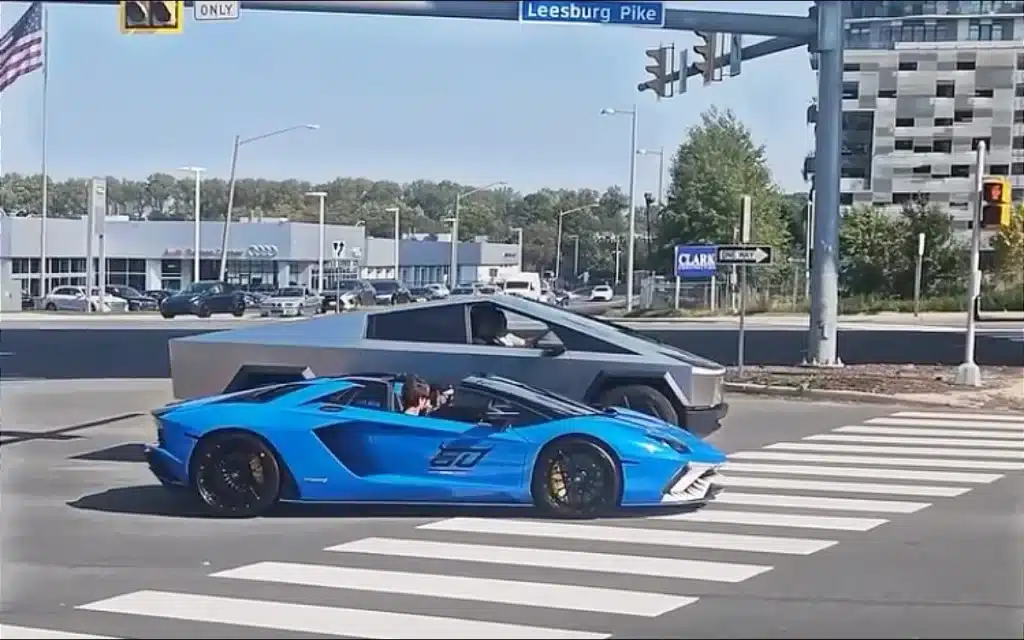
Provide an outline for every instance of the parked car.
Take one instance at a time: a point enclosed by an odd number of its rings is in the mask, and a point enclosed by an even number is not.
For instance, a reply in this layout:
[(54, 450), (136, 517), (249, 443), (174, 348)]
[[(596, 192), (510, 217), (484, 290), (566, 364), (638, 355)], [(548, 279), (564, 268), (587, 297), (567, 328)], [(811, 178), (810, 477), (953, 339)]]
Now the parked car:
[(147, 290), (143, 292), (144, 296), (150, 297), (157, 301), (158, 306), (166, 298), (177, 293), (173, 290), (156, 289), (152, 290)]
[(412, 301), (412, 297), (408, 289), (400, 282), (396, 280), (371, 280), (370, 283), (375, 290), (375, 303), (379, 305), (391, 305), (408, 303)]
[(445, 284), (435, 283), (425, 285), (425, 287), (430, 293), (430, 299), (442, 299), (447, 298), (451, 293)]
[(108, 293), (101, 298), (99, 288), (92, 288), (91, 295), (87, 296), (85, 288), (78, 286), (64, 286), (55, 288), (45, 298), (43, 302), (43, 308), (48, 311), (66, 310), (83, 312), (88, 311), (123, 312), (127, 310), (128, 302)]
[(201, 318), (205, 318), (217, 313), (229, 313), (239, 318), (244, 314), (246, 307), (243, 292), (235, 285), (219, 281), (199, 281), (192, 284), (186, 289), (166, 298), (160, 305), (160, 311), (162, 316), (169, 319), (179, 315), (195, 315)]
[(340, 280), (335, 282), (333, 287), (325, 288), (322, 294), (322, 310), (326, 312), (331, 310), (340, 311), (352, 310), (364, 306), (371, 306), (375, 304), (376, 298), (376, 291), (370, 283), (364, 280), (351, 279), (353, 280)]
[(425, 287), (413, 287), (409, 289), (413, 301), (418, 302), (425, 302), (431, 299), (431, 291)]
[(453, 296), (476, 295), (476, 288), (472, 285), (458, 285), (450, 291), (451, 295)]
[(159, 303), (155, 298), (144, 295), (132, 287), (123, 285), (108, 285), (106, 288), (106, 293), (122, 299), (126, 301), (128, 311), (157, 311), (159, 307)]
[(320, 296), (303, 287), (287, 287), (278, 290), (262, 300), (260, 308), (261, 317), (311, 316), (321, 312), (321, 303)]

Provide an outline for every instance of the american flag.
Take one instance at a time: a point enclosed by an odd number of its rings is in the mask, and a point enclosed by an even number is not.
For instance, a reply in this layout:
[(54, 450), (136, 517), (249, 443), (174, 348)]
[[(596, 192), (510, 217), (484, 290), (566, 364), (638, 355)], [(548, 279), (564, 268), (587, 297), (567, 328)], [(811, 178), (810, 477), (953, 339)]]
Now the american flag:
[(0, 93), (21, 77), (43, 67), (44, 62), (43, 27), (43, 11), (42, 2), (34, 2), (25, 13), (0, 40)]

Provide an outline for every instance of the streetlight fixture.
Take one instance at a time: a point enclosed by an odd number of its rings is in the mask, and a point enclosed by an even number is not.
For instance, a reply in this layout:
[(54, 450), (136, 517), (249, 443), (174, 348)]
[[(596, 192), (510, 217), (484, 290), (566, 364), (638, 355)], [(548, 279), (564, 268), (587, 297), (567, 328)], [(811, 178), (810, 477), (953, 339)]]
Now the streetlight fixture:
[(518, 271), (521, 273), (523, 269), (523, 235), (524, 229), (521, 227), (515, 227), (510, 230), (517, 234), (518, 254)]
[(400, 259), (400, 207), (389, 207), (385, 209), (385, 211), (394, 215), (394, 250), (393, 254), (395, 277), (394, 275), (396, 281), (400, 281), (399, 275)]
[(589, 204), (564, 211), (558, 213), (556, 248), (555, 281), (557, 283), (560, 277), (560, 270), (563, 230), (563, 219), (566, 215), (590, 209), (597, 204)]
[(458, 249), (459, 227), (460, 204), (462, 199), (471, 195), (491, 189), (497, 186), (504, 186), (508, 183), (504, 181), (498, 181), (479, 188), (475, 188), (463, 193), (458, 193), (456, 196), (454, 210), (452, 219), (451, 246), (451, 259), (449, 280), (452, 288), (458, 285), (457, 278), (458, 269), (457, 254)]
[(665, 177), (664, 164), (665, 158), (664, 147), (657, 149), (639, 149), (637, 152), (638, 155), (655, 155), (659, 157), (658, 180), (658, 204), (661, 205), (664, 203), (664, 175)]
[(316, 130), (321, 127), (317, 124), (301, 124), (292, 126), (244, 139), (236, 135), (234, 141), (229, 177), (227, 210), (221, 240), (221, 259), (219, 273), (219, 280), (225, 280), (228, 253), (227, 249), (229, 233), (233, 209), (236, 180), (236, 172), (239, 149), (243, 145), (299, 130)]
[(318, 295), (322, 295), (324, 286), (324, 246), (326, 241), (325, 236), (325, 200), (328, 194), (322, 191), (312, 191), (305, 194), (308, 197), (313, 197), (318, 198), (319, 202), (318, 243), (318, 285), (317, 287)]
[(194, 174), (194, 250), (193, 273), (192, 282), (200, 281), (201, 230), (200, 209), (201, 189), (201, 173), (207, 170), (203, 167), (193, 166), (186, 166), (184, 167), (179, 167), (177, 171), (189, 172)]
[(600, 115), (626, 115), (631, 118), (630, 167), (628, 198), (629, 202), (628, 219), (627, 267), (627, 299), (626, 304), (627, 312), (633, 309), (635, 241), (635, 193), (638, 119), (636, 104), (630, 109), (603, 109)]

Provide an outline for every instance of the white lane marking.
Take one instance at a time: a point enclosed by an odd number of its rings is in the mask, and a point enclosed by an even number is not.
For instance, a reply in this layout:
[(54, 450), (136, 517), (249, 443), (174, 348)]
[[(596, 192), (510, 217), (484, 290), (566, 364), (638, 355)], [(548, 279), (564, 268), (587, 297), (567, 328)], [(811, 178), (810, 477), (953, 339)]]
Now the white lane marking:
[(1001, 431), (984, 431), (978, 430), (911, 428), (876, 426), (864, 426), (856, 425), (840, 427), (832, 431), (839, 433), (886, 434), (901, 436), (917, 436), (938, 437), (981, 438), (1013, 440), (1018, 442), (1024, 447), (1024, 434)]
[(68, 632), (49, 629), (27, 627), (3, 624), (0, 624), (0, 639), (6, 640), (116, 640), (107, 636), (85, 634), (74, 632)]
[(694, 512), (654, 516), (651, 519), (708, 523), (735, 524), (755, 526), (769, 526), (828, 530), (867, 531), (889, 521), (884, 519), (805, 515), (725, 510), (714, 508), (713, 505)]
[(955, 497), (968, 492), (971, 488), (873, 483), (839, 482), (789, 479), (769, 477), (752, 477), (729, 475), (720, 478), (718, 483), (727, 487), (736, 487), (779, 489), (876, 494), (899, 494), (917, 496), (942, 497)]
[(568, 640), (595, 640), (607, 638), (608, 634), (545, 628), (443, 617), (287, 603), (283, 602), (156, 591), (138, 591), (77, 607), (84, 610), (270, 629), (348, 637), (383, 639), (464, 639), (495, 638), (531, 640), (537, 638), (560, 638)]
[(212, 574), (216, 577), (297, 585), (388, 593), (591, 612), (600, 612), (632, 616), (655, 617), (696, 602), (697, 598), (648, 592), (556, 584), (363, 569), (323, 565), (274, 562), (262, 562)]
[(974, 460), (885, 456), (858, 456), (793, 453), (760, 450), (729, 453), (730, 460), (756, 460), (850, 464), (893, 466), (981, 469), (1009, 471), (1024, 471), (1024, 462), (1008, 462), (992, 460)]
[(823, 476), (888, 480), (901, 480), (985, 484), (993, 482), (1003, 477), (1003, 474), (993, 474), (935, 471), (890, 469), (886, 468), (871, 468), (812, 465), (762, 464), (756, 463), (730, 462), (723, 468), (726, 474), (733, 472), (801, 475), (806, 476)]
[(623, 555), (546, 549), (385, 538), (367, 538), (327, 548), (331, 552), (354, 553), (492, 564), (582, 571), (731, 583), (739, 583), (771, 570), (773, 566), (689, 560), (635, 555)]
[(802, 438), (802, 440), (816, 441), (855, 442), (879, 444), (914, 445), (927, 445), (970, 448), (975, 449), (1022, 449), (1021, 453), (1012, 456), (1024, 458), (1024, 442), (1020, 443), (1008, 441), (990, 440), (981, 440), (969, 438), (932, 438), (910, 437), (858, 435), (838, 434), (819, 434)]
[(419, 526), (424, 530), (548, 538), (602, 542), (623, 543), (636, 545), (647, 544), (661, 546), (681, 547), (794, 555), (809, 555), (835, 545), (837, 541), (829, 540), (745, 535), (628, 527), (620, 527), (535, 521), (496, 520), (469, 518), (453, 518)]
[(942, 419), (879, 417), (866, 420), (865, 424), (878, 425), (934, 427), (965, 429), (989, 429), (1015, 431), (1024, 435), (1024, 422), (1017, 423), (996, 421), (977, 421)]
[(980, 420), (1010, 422), (1017, 422), (1024, 425), (1024, 414), (1011, 415), (1007, 414), (971, 413), (939, 412), (927, 412), (905, 411), (896, 413), (891, 417), (902, 418), (930, 419), (969, 420)]
[(875, 500), (810, 496), (777, 494), (747, 493), (731, 491), (723, 491), (716, 496), (714, 503), (732, 505), (736, 505), (835, 510), (861, 512), (894, 513), (913, 513), (928, 507), (932, 503), (891, 500)]

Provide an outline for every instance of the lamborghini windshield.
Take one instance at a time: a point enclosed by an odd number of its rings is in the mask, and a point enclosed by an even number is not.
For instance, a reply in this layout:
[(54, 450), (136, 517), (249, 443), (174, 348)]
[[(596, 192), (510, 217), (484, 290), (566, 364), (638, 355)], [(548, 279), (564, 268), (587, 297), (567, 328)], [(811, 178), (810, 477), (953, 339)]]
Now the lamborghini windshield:
[(556, 393), (536, 388), (505, 378), (488, 376), (484, 377), (472, 376), (463, 382), (475, 387), (530, 404), (539, 405), (550, 411), (565, 417), (599, 414), (599, 410)]

